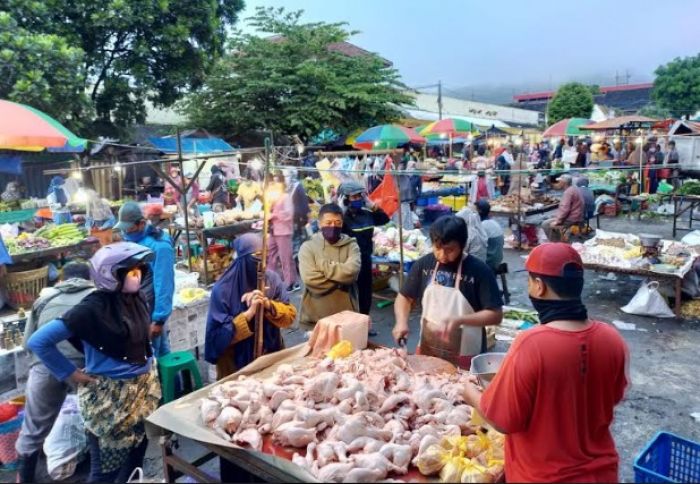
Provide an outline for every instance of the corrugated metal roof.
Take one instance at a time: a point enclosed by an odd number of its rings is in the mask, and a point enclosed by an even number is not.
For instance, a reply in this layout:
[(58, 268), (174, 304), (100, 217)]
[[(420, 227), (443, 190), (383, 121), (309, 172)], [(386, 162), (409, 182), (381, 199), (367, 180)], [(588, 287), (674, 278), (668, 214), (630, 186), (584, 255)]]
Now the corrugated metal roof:
[[(182, 153), (187, 154), (201, 154), (214, 153), (231, 152), (235, 151), (233, 147), (220, 138), (181, 138)], [(174, 137), (149, 137), (148, 140), (153, 146), (165, 153), (172, 154), (177, 153), (177, 139)]]

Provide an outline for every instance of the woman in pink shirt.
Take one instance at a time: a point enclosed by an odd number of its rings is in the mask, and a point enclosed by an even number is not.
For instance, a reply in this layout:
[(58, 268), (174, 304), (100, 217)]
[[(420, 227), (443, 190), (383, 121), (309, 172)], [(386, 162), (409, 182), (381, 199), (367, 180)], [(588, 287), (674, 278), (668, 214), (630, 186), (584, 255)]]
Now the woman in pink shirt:
[(270, 220), (271, 228), (269, 236), (269, 242), (267, 262), (269, 270), (278, 271), (280, 267), (285, 285), (288, 291), (295, 291), (299, 289), (298, 278), (293, 256), (293, 223), (294, 209), (291, 195), (287, 194), (283, 176), (281, 174), (275, 176), (268, 193), (274, 193), (278, 198), (272, 201)]

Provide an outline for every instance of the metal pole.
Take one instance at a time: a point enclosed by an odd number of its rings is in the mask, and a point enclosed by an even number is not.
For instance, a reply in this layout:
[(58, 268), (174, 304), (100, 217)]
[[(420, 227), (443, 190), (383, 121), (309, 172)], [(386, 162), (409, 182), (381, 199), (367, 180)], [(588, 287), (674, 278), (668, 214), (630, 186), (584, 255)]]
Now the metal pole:
[(403, 215), (401, 193), (400, 189), (401, 187), (400, 179), (396, 180), (397, 184), (397, 197), (399, 205), (399, 228), (398, 226), (399, 234), (400, 251), (399, 272), (399, 289), (402, 289), (403, 285), (404, 267), (404, 258), (403, 235)]
[(644, 189), (643, 170), (643, 156), (642, 158), (643, 152), (644, 138), (643, 133), (640, 137), (639, 152), (639, 184), (640, 188), (638, 194), (640, 196)]
[[(189, 220), (186, 199), (186, 187), (184, 177), (184, 165), (183, 161), (181, 140), (179, 127), (176, 134), (178, 157), (178, 164), (179, 164), (182, 199), (184, 215), (186, 239), (186, 250), (188, 266), (189, 271), (192, 272), (192, 262), (190, 242), (190, 233)], [(203, 254), (203, 259), (205, 275), (205, 285), (209, 282), (207, 279), (207, 256), (205, 251)]]
[[(269, 175), (271, 159), (272, 146), (272, 134), (270, 131), (270, 136), (265, 138), (265, 161), (263, 173), (263, 224), (261, 261), (258, 265), (259, 269), (258, 278), (258, 288), (264, 295), (266, 282), (266, 267), (268, 248), (269, 215), (270, 207), (270, 198), (268, 193)], [(256, 315), (254, 357), (257, 358), (263, 355), (264, 347), (264, 307), (260, 306)]]
[(443, 106), (442, 99), (442, 85), (441, 81), (438, 81), (438, 102), (439, 120), (442, 120), (442, 110)]

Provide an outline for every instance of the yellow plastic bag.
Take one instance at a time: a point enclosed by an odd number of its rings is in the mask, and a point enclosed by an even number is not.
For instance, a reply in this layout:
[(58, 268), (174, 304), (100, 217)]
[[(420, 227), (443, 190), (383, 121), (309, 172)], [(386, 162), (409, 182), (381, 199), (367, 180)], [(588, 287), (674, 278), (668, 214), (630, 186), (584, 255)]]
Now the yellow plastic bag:
[(416, 464), (421, 474), (428, 476), (436, 474), (441, 471), (449, 457), (446, 451), (439, 444), (434, 444), (427, 448), (423, 453), (418, 456)]
[(448, 483), (452, 483), (459, 482), (462, 475), (463, 470), (465, 466), (465, 458), (457, 456), (454, 456), (449, 458), (442, 469), (440, 473), (440, 478), (442, 482)]
[(464, 459), (462, 470), (460, 477), (459, 482), (464, 483), (489, 483), (494, 481), (486, 468), (472, 460)]
[(332, 347), (327, 354), (327, 357), (332, 358), (330, 359), (344, 358), (352, 354), (353, 350), (353, 346), (351, 342), (347, 340), (341, 340)]

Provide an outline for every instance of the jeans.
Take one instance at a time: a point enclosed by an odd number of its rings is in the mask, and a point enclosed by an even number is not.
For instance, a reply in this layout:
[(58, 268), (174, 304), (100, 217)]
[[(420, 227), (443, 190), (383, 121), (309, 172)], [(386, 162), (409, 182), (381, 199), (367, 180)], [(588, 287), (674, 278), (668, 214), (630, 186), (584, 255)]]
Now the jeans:
[(169, 340), (169, 331), (166, 326), (167, 323), (163, 325), (163, 329), (161, 335), (154, 337), (151, 342), (154, 356), (157, 358), (164, 356), (170, 353), (171, 351)]
[(122, 483), (126, 482), (135, 468), (139, 467), (143, 467), (144, 458), (148, 444), (148, 439), (144, 437), (143, 441), (138, 445), (132, 448), (127, 458), (120, 468), (110, 472), (101, 472), (101, 457), (98, 438), (91, 433), (87, 431), (87, 441), (90, 454), (90, 474), (88, 482), (93, 483), (107, 483), (118, 482)]

